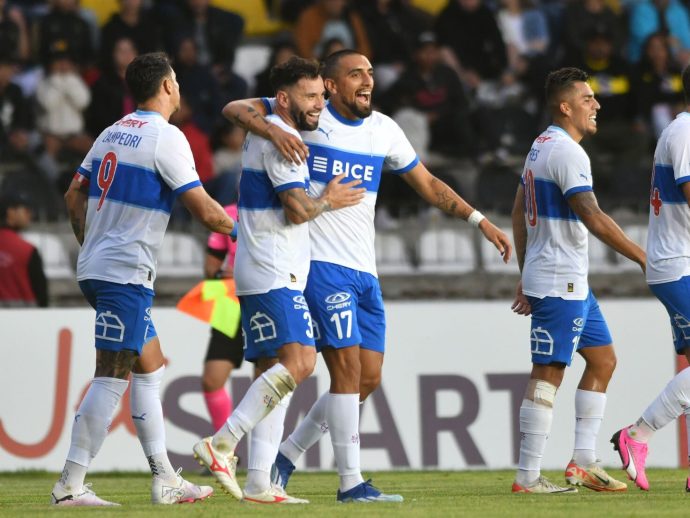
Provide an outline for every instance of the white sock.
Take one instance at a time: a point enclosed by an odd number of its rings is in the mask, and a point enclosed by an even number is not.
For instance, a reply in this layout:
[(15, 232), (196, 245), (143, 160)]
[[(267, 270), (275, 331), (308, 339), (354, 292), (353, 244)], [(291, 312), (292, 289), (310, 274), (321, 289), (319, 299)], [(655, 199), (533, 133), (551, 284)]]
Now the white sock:
[[(62, 484), (66, 491), (73, 493), (82, 489), (87, 467), (101, 448), (118, 405), (127, 388), (129, 382), (118, 378), (102, 377), (95, 377), (92, 382), (77, 411), (73, 423), (70, 448), (67, 457), (67, 461), (61, 478)], [(76, 468), (75, 464), (85, 469)]]
[(226, 454), (234, 452), (237, 444), (245, 434), (249, 431), (275, 407), (280, 400), (295, 389), (296, 384), (291, 374), (282, 364), (278, 363), (263, 373), (254, 381), (247, 392), (228, 419), (225, 425), (218, 430), (213, 437), (213, 447)]
[(606, 404), (606, 394), (598, 392), (578, 389), (575, 396), (575, 412), (576, 416), (575, 431), (575, 439), (573, 459), (578, 465), (587, 466), (595, 463), (597, 459), (595, 450), (597, 438), (603, 418)]
[(325, 392), (313, 405), (305, 417), (298, 426), (280, 446), (279, 451), (295, 465), (303, 453), (320, 440), (322, 436), (328, 432), (328, 425), (326, 421), (326, 408), (329, 398), (328, 392)]
[(250, 494), (258, 494), (270, 488), (271, 484), (270, 474), (271, 468), (275, 460), (283, 433), (285, 416), (292, 396), (292, 392), (281, 400), (271, 412), (258, 423), (251, 432), (251, 436), (247, 477), (245, 487), (245, 491)]
[(541, 462), (552, 423), (553, 408), (537, 404), (530, 400), (524, 398), (520, 410), (520, 428), (521, 436), (518, 469), (516, 477), (516, 482), (521, 485), (528, 485), (535, 481), (540, 475)]
[(147, 459), (152, 475), (172, 483), (176, 482), (176, 473), (168, 458), (166, 446), (166, 438), (162, 406), (160, 398), (160, 386), (166, 366), (162, 366), (157, 370), (151, 373), (143, 374), (133, 373), (130, 397), (130, 407), (133, 422), (137, 431), (137, 435)]
[(643, 442), (647, 442), (656, 430), (660, 429), (684, 413), (685, 408), (690, 407), (690, 366), (677, 374), (643, 413), (641, 417), (642, 423), (638, 420), (636, 424), (630, 427), (628, 432), (633, 439)]
[(326, 416), (338, 471), (340, 478), (340, 492), (347, 491), (363, 482), (360, 466), (359, 419), (359, 394), (336, 394), (330, 393), (326, 407)]

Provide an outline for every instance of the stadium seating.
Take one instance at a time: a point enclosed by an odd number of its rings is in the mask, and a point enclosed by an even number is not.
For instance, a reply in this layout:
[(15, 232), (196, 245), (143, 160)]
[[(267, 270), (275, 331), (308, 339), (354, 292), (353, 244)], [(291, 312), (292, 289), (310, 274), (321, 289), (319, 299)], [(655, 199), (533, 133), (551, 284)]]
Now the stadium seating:
[(45, 273), (47, 278), (52, 280), (63, 279), (71, 279), (75, 277), (74, 267), (67, 250), (60, 238), (53, 234), (45, 232), (24, 232), (23, 237), (37, 248), (42, 258)]
[(614, 252), (606, 245), (590, 233), (589, 236), (588, 250), (589, 254), (589, 272), (594, 274), (599, 273), (618, 273), (620, 270), (613, 257)]
[[(647, 225), (637, 224), (635, 225), (629, 225), (623, 226), (624, 233), (644, 249), (646, 249), (647, 239)], [(639, 265), (621, 255), (616, 252), (616, 263), (619, 269), (623, 271), (634, 271), (641, 272)]]
[(203, 248), (197, 239), (190, 235), (179, 232), (174, 232), (168, 231), (165, 236), (158, 256), (157, 277), (196, 277), (201, 278), (203, 275), (204, 253)]
[[(503, 258), (492, 243), (487, 240), (482, 238), (480, 242), (481, 262), (484, 270), (491, 273), (512, 274), (519, 275), (519, 270), (516, 255), (514, 251), (508, 264), (504, 263)], [(512, 244), (514, 245), (512, 229), (504, 227), (500, 229), (507, 234)]]
[(407, 252), (405, 243), (400, 235), (395, 233), (381, 231), (376, 234), (375, 247), (377, 270), (381, 275), (387, 275), (404, 274), (413, 273), (414, 269)]
[(419, 271), (432, 274), (465, 273), (475, 270), (476, 262), (476, 252), (471, 229), (430, 229), (423, 232), (418, 243)]

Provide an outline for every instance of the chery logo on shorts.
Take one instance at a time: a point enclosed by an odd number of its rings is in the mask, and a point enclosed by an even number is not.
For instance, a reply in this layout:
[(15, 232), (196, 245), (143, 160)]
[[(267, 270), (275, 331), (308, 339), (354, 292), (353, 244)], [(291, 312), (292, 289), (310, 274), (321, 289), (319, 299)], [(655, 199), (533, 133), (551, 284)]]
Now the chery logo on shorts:
[(308, 307), (304, 296), (302, 295), (298, 295), (293, 297), (293, 300), (295, 303), (294, 309), (303, 309), (308, 310)]
[(577, 332), (582, 331), (582, 330), (584, 323), (584, 319), (582, 318), (575, 318), (573, 321), (573, 326), (572, 331)]
[(324, 299), (327, 304), (327, 310), (340, 309), (351, 305), (351, 300), (350, 302), (351, 294), (344, 292), (339, 292), (329, 295)]

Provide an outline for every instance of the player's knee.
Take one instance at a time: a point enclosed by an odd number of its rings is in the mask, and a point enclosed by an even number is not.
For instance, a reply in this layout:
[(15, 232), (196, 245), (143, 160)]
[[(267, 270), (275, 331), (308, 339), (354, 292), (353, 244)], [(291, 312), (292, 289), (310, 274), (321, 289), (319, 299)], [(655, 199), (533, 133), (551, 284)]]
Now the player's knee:
[(535, 379), (530, 379), (525, 394), (525, 398), (534, 402), (535, 404), (547, 407), (552, 408), (554, 403), (557, 390), (556, 386), (546, 381)]
[(363, 401), (372, 393), (378, 388), (381, 382), (381, 375), (379, 372), (377, 375), (373, 375), (369, 376), (362, 375), (360, 382), (360, 401)]
[(316, 352), (314, 347), (302, 347), (302, 353), (295, 367), (296, 372), (295, 381), (299, 384), (313, 373), (316, 363)]
[(215, 376), (209, 375), (205, 373), (201, 379), (201, 385), (203, 392), (213, 392), (223, 387), (225, 383), (225, 379), (221, 380)]

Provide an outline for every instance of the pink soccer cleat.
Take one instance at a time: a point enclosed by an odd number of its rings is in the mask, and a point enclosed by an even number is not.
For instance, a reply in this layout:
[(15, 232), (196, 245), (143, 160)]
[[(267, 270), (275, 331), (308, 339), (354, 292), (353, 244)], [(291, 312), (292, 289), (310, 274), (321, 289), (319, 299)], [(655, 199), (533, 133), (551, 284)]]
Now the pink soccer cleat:
[(648, 444), (633, 440), (628, 433), (628, 428), (624, 428), (615, 433), (612, 437), (610, 441), (618, 452), (624, 469), (625, 469), (629, 478), (642, 490), (649, 490), (649, 485), (645, 470), (645, 465), (648, 452)]

